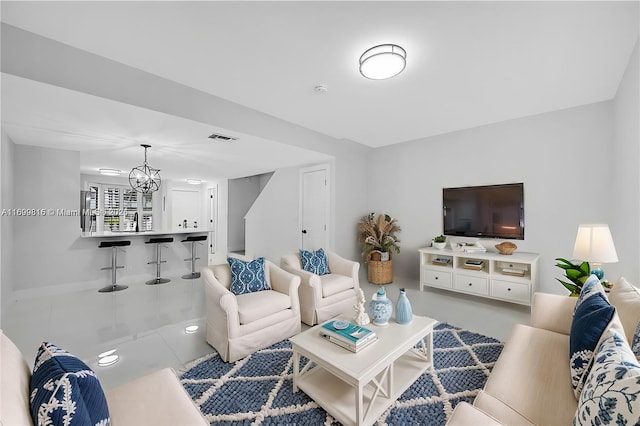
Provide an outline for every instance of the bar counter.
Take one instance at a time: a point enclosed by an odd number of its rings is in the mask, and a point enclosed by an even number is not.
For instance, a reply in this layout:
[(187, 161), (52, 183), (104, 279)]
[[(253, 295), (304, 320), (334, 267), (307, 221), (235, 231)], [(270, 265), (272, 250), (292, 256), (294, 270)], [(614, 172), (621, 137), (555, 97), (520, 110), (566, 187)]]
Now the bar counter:
[(186, 229), (157, 231), (159, 230), (143, 231), (139, 232), (131, 231), (125, 231), (113, 232), (109, 231), (99, 232), (81, 232), (81, 238), (92, 238), (125, 237), (146, 236), (169, 235), (204, 233), (212, 232), (212, 230), (204, 228), (188, 228)]

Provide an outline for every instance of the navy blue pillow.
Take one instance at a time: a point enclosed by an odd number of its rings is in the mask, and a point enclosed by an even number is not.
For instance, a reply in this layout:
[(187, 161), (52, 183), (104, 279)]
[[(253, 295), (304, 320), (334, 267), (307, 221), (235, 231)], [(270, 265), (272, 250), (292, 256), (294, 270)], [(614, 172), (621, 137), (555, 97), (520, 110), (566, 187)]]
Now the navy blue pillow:
[(325, 251), (321, 248), (314, 252), (300, 249), (299, 251), (301, 262), (301, 266), (303, 270), (319, 275), (331, 274), (328, 264), (328, 260)]
[(266, 280), (264, 260), (263, 257), (250, 261), (244, 261), (240, 259), (230, 257), (227, 259), (230, 266), (232, 278), (230, 288), (230, 290), (233, 294), (238, 295), (271, 289)]
[(110, 425), (110, 418), (107, 403), (103, 390), (95, 373), (83, 362), (74, 356), (52, 344), (45, 342), (39, 347), (36, 357), (33, 373), (30, 384), (30, 409), (33, 422), (37, 425), (67, 425), (71, 426), (100, 425), (106, 426)]
[(572, 385), (576, 398), (579, 398), (586, 377), (591, 367), (596, 346), (602, 335), (608, 326), (613, 317), (616, 309), (608, 303), (604, 293), (596, 292), (590, 294), (587, 298), (581, 301), (574, 314), (570, 334), (570, 365)]

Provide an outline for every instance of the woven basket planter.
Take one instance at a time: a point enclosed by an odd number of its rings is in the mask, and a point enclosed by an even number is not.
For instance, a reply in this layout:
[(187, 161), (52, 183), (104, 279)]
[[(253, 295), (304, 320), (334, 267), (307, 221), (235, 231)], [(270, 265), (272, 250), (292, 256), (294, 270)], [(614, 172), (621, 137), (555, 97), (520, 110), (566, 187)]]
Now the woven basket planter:
[(393, 261), (390, 253), (389, 252), (390, 257), (388, 261), (377, 261), (369, 259), (367, 262), (368, 272), (368, 281), (373, 284), (388, 284), (393, 282)]

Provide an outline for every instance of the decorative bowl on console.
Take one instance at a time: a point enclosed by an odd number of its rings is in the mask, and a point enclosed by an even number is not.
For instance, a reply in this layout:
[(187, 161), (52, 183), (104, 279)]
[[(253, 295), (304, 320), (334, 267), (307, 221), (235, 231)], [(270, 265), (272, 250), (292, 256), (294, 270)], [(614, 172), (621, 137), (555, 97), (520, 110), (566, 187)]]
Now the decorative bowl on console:
[(504, 242), (495, 245), (496, 249), (498, 250), (500, 254), (506, 255), (510, 255), (517, 249), (517, 245), (511, 242), (506, 241), (508, 242)]

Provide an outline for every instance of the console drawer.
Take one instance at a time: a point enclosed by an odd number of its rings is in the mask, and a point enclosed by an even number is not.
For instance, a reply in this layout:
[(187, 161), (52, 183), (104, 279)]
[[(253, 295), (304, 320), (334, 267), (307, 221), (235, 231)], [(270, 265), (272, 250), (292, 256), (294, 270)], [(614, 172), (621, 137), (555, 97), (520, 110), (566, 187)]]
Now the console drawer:
[(485, 295), (489, 294), (488, 282), (488, 278), (484, 277), (470, 276), (472, 275), (457, 274), (455, 280), (454, 288), (461, 291), (478, 294)]
[(438, 271), (424, 268), (423, 273), (422, 281), (426, 284), (430, 286), (445, 288), (452, 288), (452, 276), (451, 272), (447, 271)]
[(491, 295), (496, 298), (530, 304), (530, 286), (525, 284), (499, 280), (491, 280)]

